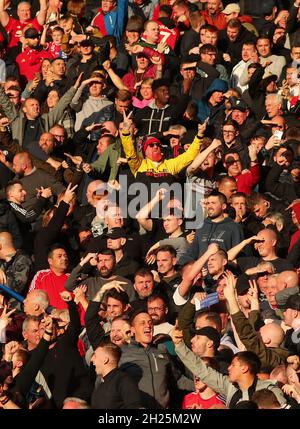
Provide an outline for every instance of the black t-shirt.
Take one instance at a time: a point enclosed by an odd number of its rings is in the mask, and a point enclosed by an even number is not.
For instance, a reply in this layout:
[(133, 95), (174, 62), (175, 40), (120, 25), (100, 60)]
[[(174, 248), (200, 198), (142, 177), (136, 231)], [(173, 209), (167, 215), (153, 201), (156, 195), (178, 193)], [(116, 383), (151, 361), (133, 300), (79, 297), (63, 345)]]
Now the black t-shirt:
[(41, 122), (39, 118), (38, 119), (32, 120), (26, 120), (23, 139), (23, 148), (27, 148), (30, 143), (34, 142), (38, 142), (41, 135), (44, 131), (42, 128)]
[(264, 260), (260, 257), (251, 256), (249, 257), (245, 257), (237, 258), (237, 262), (240, 268), (243, 272), (250, 268), (256, 267), (259, 263), (264, 262), (269, 262), (274, 266), (276, 274), (277, 273), (281, 273), (282, 271), (289, 270), (293, 270), (295, 266), (285, 259), (279, 258), (270, 261)]

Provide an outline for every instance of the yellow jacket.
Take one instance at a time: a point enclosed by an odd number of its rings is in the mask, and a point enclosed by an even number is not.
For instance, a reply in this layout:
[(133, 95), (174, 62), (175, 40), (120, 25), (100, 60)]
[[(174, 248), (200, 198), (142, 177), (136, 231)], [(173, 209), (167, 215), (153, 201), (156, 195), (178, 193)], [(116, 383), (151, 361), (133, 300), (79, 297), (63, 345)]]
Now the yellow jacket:
[(147, 158), (140, 157), (137, 153), (135, 148), (134, 143), (130, 134), (121, 134), (121, 140), (127, 160), (130, 168), (134, 176), (136, 177), (137, 173), (141, 173), (151, 171), (155, 174), (163, 173), (167, 173), (171, 175), (176, 175), (183, 169), (189, 165), (195, 158), (199, 152), (201, 146), (202, 140), (202, 136), (200, 139), (197, 135), (189, 148), (186, 152), (172, 159), (164, 159), (158, 164), (154, 162)]

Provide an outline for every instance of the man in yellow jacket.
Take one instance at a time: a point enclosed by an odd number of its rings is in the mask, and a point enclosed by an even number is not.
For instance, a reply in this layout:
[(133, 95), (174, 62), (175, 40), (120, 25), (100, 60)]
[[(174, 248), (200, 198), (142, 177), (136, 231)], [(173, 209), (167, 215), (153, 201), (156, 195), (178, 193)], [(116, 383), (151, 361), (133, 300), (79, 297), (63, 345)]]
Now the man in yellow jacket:
[(203, 125), (199, 125), (198, 134), (189, 148), (186, 152), (172, 159), (164, 159), (163, 153), (161, 147), (161, 143), (156, 137), (150, 137), (144, 142), (143, 149), (143, 153), (144, 157), (139, 156), (135, 148), (132, 136), (132, 121), (124, 113), (124, 121), (121, 136), (121, 140), (128, 163), (132, 173), (138, 181), (144, 182), (143, 177), (147, 176), (147, 182), (170, 182), (174, 182), (174, 176), (189, 165), (200, 151), (203, 136), (206, 126), (206, 120)]

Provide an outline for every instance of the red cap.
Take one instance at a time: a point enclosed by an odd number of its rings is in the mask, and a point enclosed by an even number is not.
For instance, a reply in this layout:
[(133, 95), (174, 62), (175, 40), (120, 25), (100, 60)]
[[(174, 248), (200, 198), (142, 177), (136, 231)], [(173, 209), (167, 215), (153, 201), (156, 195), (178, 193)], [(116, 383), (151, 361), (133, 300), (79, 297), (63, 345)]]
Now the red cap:
[(149, 144), (154, 143), (159, 143), (157, 144), (161, 145), (160, 139), (159, 141), (158, 139), (154, 137), (151, 137), (147, 139), (143, 145), (143, 152), (145, 153), (146, 150)]

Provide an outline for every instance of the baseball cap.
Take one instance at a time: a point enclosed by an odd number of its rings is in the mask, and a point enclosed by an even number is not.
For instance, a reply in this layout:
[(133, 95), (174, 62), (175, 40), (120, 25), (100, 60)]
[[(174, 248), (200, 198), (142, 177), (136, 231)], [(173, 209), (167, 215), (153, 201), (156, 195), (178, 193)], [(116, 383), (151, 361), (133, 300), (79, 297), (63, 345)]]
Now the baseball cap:
[(31, 27), (32, 28), (29, 28), (25, 31), (24, 36), (25, 38), (30, 39), (39, 38), (39, 33), (35, 28)]
[(123, 238), (127, 238), (127, 235), (124, 229), (125, 228), (119, 227), (109, 229), (104, 235), (103, 233), (103, 238), (109, 238), (114, 239)]
[(143, 147), (143, 152), (145, 153), (146, 150), (148, 146), (152, 143), (156, 143), (160, 145), (161, 145), (160, 139), (159, 141), (158, 139), (154, 137), (151, 137), (149, 138), (144, 142)]
[(238, 110), (242, 112), (246, 112), (248, 110), (248, 106), (244, 100), (236, 98), (237, 97), (230, 97), (229, 100), (231, 104), (232, 108), (232, 110)]
[(217, 350), (220, 344), (220, 338), (221, 338), (219, 333), (215, 328), (208, 326), (207, 326), (200, 329), (194, 329), (193, 331), (194, 335), (198, 335), (205, 336), (211, 340), (212, 340), (214, 345), (214, 349)]
[(295, 311), (300, 311), (300, 294), (296, 294), (298, 295), (293, 295), (288, 298), (284, 307), (285, 310), (290, 309), (297, 310)]
[(238, 4), (234, 3), (229, 3), (222, 12), (225, 15), (230, 15), (230, 14), (235, 12), (240, 13), (240, 6)]
[(82, 41), (78, 44), (82, 47), (94, 47), (94, 43), (90, 40), (84, 40)]

